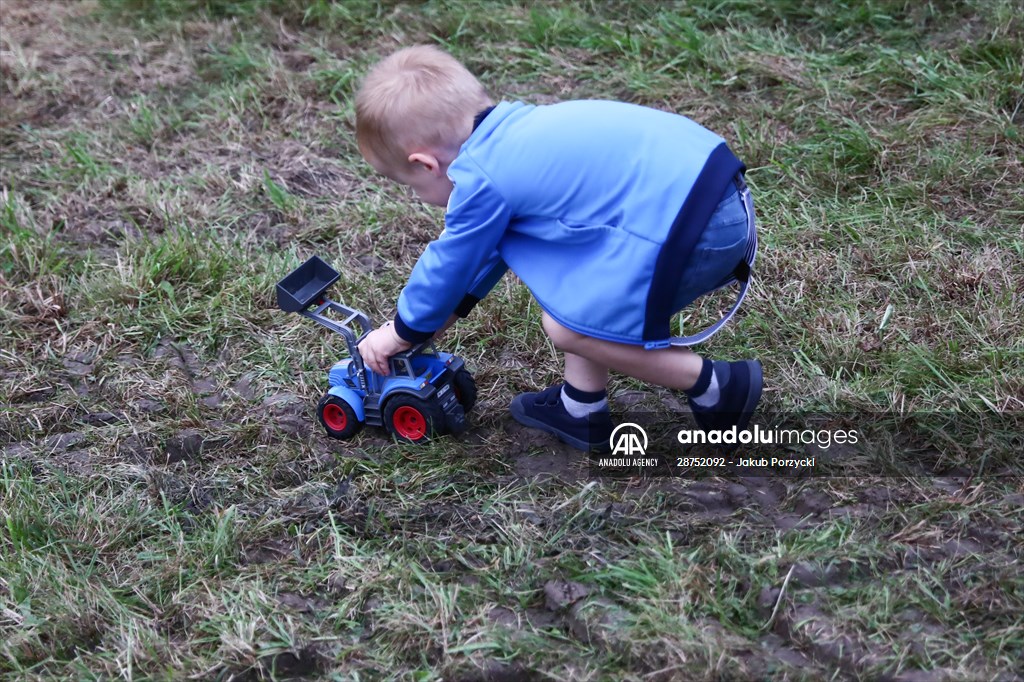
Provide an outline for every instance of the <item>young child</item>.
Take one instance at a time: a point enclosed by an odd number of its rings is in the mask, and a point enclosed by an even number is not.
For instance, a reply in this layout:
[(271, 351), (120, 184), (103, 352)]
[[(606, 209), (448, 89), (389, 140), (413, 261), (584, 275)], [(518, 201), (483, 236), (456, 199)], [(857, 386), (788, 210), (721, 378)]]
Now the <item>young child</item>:
[(579, 449), (607, 449), (612, 426), (605, 392), (610, 370), (685, 393), (699, 427), (708, 430), (746, 427), (762, 393), (762, 371), (759, 361), (712, 362), (679, 345), (706, 339), (718, 326), (698, 338), (671, 339), (670, 317), (701, 295), (738, 280), (746, 284), (754, 254), (753, 207), (742, 178), (744, 167), (720, 137), (682, 116), (630, 104), (605, 101), (574, 101), (542, 106), (513, 102), (493, 103), (475, 77), (451, 55), (429, 45), (401, 49), (374, 66), (356, 95), (357, 139), (361, 153), (378, 172), (413, 189), (423, 202), (446, 207), (445, 230), (424, 250), (398, 300), (395, 319), (370, 333), (358, 346), (365, 362), (376, 372), (387, 374), (387, 358), (445, 329), (474, 306), (509, 268), (525, 283), (543, 310), (542, 327), (565, 358), (564, 384), (516, 396), (509, 409), (518, 422), (551, 433)]

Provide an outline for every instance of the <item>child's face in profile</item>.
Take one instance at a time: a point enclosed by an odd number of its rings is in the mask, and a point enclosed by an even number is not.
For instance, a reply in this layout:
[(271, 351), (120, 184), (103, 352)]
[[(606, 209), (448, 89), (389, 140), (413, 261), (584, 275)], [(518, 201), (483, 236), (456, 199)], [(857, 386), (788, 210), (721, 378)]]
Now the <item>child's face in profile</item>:
[(437, 173), (431, 172), (420, 166), (414, 167), (411, 171), (403, 172), (401, 177), (395, 177), (396, 181), (411, 188), (421, 201), (435, 206), (446, 207), (454, 185), (446, 176), (447, 164)]
[(410, 155), (408, 163), (399, 168), (380, 162), (367, 154), (366, 159), (377, 171), (398, 183), (412, 189), (421, 201), (435, 206), (446, 207), (454, 185), (447, 176), (448, 162), (429, 153), (416, 153)]

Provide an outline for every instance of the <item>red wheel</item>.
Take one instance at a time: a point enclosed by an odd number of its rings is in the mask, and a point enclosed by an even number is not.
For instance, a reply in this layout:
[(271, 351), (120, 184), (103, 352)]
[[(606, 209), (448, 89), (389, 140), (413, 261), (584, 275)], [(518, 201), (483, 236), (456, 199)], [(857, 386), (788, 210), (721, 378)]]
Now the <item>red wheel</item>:
[(425, 418), (420, 411), (413, 407), (409, 406), (402, 406), (395, 411), (392, 417), (392, 423), (397, 434), (402, 437), (412, 441), (417, 441), (427, 435), (427, 423)]
[(400, 394), (388, 400), (385, 407), (384, 416), (385, 425), (394, 435), (403, 440), (415, 443), (419, 443), (429, 439), (433, 435), (440, 432), (444, 421), (443, 413), (437, 404), (425, 401), (412, 395)]
[(328, 393), (321, 400), (318, 406), (317, 414), (320, 422), (330, 437), (343, 440), (351, 438), (361, 430), (363, 424), (357, 417), (353, 408), (344, 400)]
[(341, 406), (332, 403), (325, 406), (322, 412), (322, 416), (325, 426), (332, 431), (343, 431), (346, 427), (349, 421), (346, 411)]

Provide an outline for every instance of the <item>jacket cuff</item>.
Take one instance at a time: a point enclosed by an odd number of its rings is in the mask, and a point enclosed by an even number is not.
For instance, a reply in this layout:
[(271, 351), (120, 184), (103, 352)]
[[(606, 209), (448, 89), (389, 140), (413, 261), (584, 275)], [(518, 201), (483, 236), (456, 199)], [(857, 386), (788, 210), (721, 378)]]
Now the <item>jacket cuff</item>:
[(416, 330), (410, 327), (401, 319), (400, 315), (396, 312), (394, 320), (394, 328), (399, 337), (408, 342), (414, 344), (420, 343), (428, 340), (433, 337), (435, 331), (424, 332)]
[(475, 296), (472, 294), (466, 294), (453, 313), (461, 318), (466, 318), (481, 299), (480, 297)]

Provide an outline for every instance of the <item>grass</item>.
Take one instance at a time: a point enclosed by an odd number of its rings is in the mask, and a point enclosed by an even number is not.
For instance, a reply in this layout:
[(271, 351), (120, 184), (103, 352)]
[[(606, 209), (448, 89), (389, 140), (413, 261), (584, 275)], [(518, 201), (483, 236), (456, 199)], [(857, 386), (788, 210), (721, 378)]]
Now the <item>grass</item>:
[[(841, 679), (915, 672), (951, 679), (1016, 679), (1024, 653), (1024, 583), (1020, 571), (1024, 484), (1018, 462), (1024, 393), (1024, 232), (1022, 18), (1009, 0), (936, 1), (917, 6), (900, 0), (647, 3), (331, 2), (324, 0), (100, 0), (5, 4), (0, 50), (0, 674), (9, 679), (509, 679)], [(438, 233), (442, 215), (371, 172), (354, 145), (352, 96), (367, 66), (399, 45), (435, 41), (464, 61), (498, 97), (539, 102), (606, 96), (684, 113), (724, 135), (747, 165), (761, 223), (758, 279), (741, 315), (706, 348), (714, 357), (761, 357), (767, 370), (766, 407), (902, 420), (970, 415), (971, 426), (916, 431), (916, 441), (890, 443), (888, 476), (798, 479), (590, 480), (577, 455), (511, 423), (505, 409), (514, 394), (557, 382), (561, 368), (528, 291), (509, 276), (443, 343), (468, 360), (481, 392), (470, 434), (411, 448), (369, 429), (348, 445), (326, 440), (310, 414), (341, 348), (325, 332), (276, 310), (272, 285), (311, 253), (321, 254), (343, 272), (335, 296), (380, 320), (388, 316), (418, 253)], [(613, 406), (671, 404), (659, 389), (615, 377)], [(909, 466), (938, 461), (983, 475), (903, 476)], [(700, 305), (691, 322), (714, 318), (727, 296)]]

